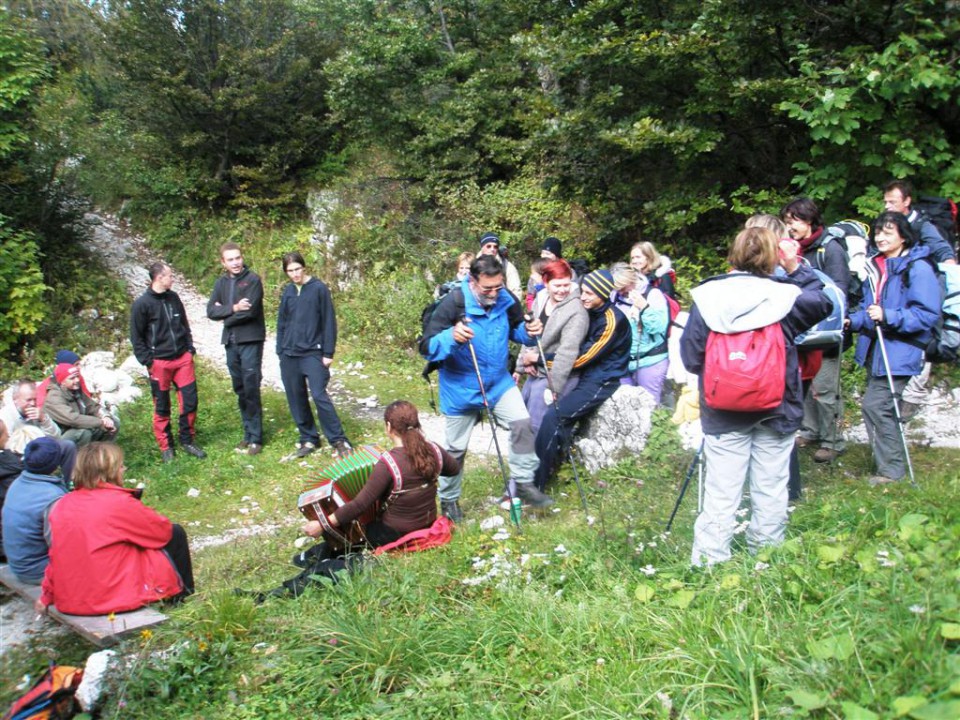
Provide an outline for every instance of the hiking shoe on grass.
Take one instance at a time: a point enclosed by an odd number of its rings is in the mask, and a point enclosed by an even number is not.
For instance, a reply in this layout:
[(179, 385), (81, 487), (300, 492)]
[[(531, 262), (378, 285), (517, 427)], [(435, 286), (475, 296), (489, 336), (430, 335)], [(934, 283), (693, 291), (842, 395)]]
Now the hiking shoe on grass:
[(814, 444), (816, 440), (798, 435), (795, 440), (795, 444), (797, 448), (805, 448), (810, 446)]
[(163, 463), (169, 463), (173, 461), (175, 457), (175, 451), (172, 447), (162, 451), (161, 454), (161, 458)]
[(315, 444), (311, 442), (306, 442), (302, 443), (297, 443), (297, 448), (295, 456), (299, 458), (305, 457), (313, 453), (317, 449)]
[(247, 455), (253, 456), (261, 453), (263, 448), (262, 444), (258, 443), (250, 443), (245, 451)]
[(874, 475), (869, 478), (868, 482), (870, 486), (877, 486), (897, 483), (900, 479), (895, 479), (880, 475)]
[(813, 458), (814, 462), (819, 463), (829, 463), (836, 459), (841, 454), (839, 451), (828, 448), (821, 447), (814, 453)]
[(204, 459), (208, 456), (205, 451), (193, 442), (181, 444), (182, 449), (188, 454), (200, 459)]
[(516, 496), (520, 498), (523, 503), (534, 509), (543, 509), (553, 505), (555, 501), (550, 497), (542, 492), (532, 483), (517, 483), (516, 488)]
[(245, 440), (238, 443), (235, 447), (235, 451), (242, 453), (246, 453), (249, 447), (249, 443)]
[(463, 516), (458, 500), (441, 500), (441, 513), (455, 524), (460, 524), (463, 520)]

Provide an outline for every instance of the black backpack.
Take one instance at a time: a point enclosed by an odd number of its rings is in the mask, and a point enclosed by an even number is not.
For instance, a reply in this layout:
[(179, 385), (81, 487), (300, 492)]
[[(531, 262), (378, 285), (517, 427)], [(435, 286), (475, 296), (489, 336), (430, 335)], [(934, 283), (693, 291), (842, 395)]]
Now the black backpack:
[[(424, 307), (421, 312), (421, 330), (416, 340), (419, 353), (424, 356), (428, 353), (426, 343), (430, 340), (426, 336), (427, 329), (434, 314), (442, 302), (447, 299), (448, 295), (452, 296), (452, 300), (460, 315), (465, 311), (465, 303), (462, 288), (456, 283), (452, 288), (448, 287), (445, 293), (442, 289), (439, 297)], [(421, 374), (423, 378), (429, 381), (429, 375), (439, 367), (439, 363), (433, 362), (427, 362)]]
[(948, 198), (928, 196), (920, 196), (914, 206), (919, 212), (922, 218), (931, 221), (949, 244), (956, 253), (958, 245), (958, 232), (957, 217), (958, 211), (956, 203)]

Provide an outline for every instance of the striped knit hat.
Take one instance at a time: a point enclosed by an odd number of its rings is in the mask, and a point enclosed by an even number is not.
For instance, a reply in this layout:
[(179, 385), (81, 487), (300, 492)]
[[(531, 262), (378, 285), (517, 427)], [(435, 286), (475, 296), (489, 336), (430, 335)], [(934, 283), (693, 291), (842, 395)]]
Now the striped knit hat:
[(614, 289), (614, 284), (612, 276), (610, 272), (606, 270), (594, 270), (581, 279), (581, 286), (587, 287), (599, 297), (605, 299), (609, 298)]

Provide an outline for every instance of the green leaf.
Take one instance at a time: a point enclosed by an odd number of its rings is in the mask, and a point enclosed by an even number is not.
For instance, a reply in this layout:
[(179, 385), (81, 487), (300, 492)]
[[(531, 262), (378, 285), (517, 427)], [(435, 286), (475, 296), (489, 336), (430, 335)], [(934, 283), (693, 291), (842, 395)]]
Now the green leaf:
[(960, 717), (960, 700), (951, 700), (944, 702), (937, 702), (928, 704), (910, 713), (909, 717), (915, 720), (955, 720)]
[(951, 640), (960, 640), (960, 624), (954, 623), (943, 623), (940, 629), (941, 635), (944, 639)]
[(841, 545), (830, 546), (826, 545), (821, 545), (816, 548), (817, 555), (821, 562), (829, 564), (833, 564), (838, 562), (843, 558), (845, 551), (845, 547)]
[(922, 696), (902, 696), (896, 698), (892, 704), (892, 709), (895, 717), (903, 717), (907, 715), (912, 711), (928, 703), (927, 699)]
[(634, 592), (634, 595), (637, 600), (642, 603), (647, 603), (651, 601), (655, 594), (655, 588), (651, 585), (647, 583), (639, 583)]
[(854, 703), (846, 702), (842, 702), (841, 707), (843, 711), (845, 720), (879, 720), (879, 716), (875, 713)]
[(674, 594), (667, 602), (669, 606), (681, 609), (686, 609), (693, 601), (696, 595), (695, 591), (689, 590), (681, 590)]
[(849, 635), (837, 635), (814, 641), (808, 641), (807, 646), (808, 650), (814, 658), (822, 660), (834, 659), (841, 660), (845, 660), (853, 654), (855, 649), (853, 641)]
[(723, 589), (730, 589), (738, 587), (741, 585), (741, 577), (737, 574), (728, 574), (723, 577), (719, 586)]
[(799, 689), (786, 692), (785, 695), (790, 698), (795, 705), (805, 710), (810, 711), (820, 709), (826, 706), (828, 698), (822, 695), (805, 690)]
[(960, 678), (952, 682), (948, 689), (951, 694), (956, 695), (960, 695)]

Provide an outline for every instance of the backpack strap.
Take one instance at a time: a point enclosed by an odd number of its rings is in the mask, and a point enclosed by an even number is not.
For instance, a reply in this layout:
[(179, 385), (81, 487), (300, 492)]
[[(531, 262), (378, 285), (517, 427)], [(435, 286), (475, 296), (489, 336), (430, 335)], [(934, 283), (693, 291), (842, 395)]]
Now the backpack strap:
[[(649, 356), (661, 354), (668, 351), (668, 338), (669, 328), (672, 321), (669, 304), (663, 291), (659, 291), (664, 295), (664, 299), (667, 304), (667, 320), (668, 318), (667, 328), (664, 333), (663, 341), (657, 345), (637, 355), (636, 360)], [(651, 283), (647, 287), (642, 294), (646, 300), (651, 290), (656, 289), (660, 290)]]

